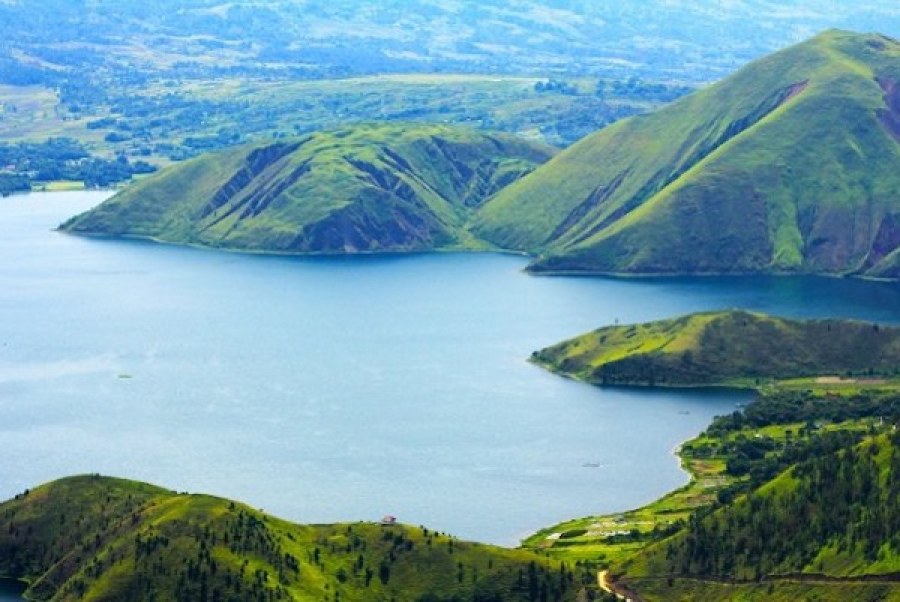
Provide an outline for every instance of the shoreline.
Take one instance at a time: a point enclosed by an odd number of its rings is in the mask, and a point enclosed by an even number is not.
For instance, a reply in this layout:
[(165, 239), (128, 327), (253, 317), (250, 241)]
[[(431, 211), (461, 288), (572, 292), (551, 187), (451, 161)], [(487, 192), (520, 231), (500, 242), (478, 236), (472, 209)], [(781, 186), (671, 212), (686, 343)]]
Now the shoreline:
[[(748, 272), (660, 272), (646, 273), (576, 270), (534, 270), (530, 267), (537, 255), (527, 251), (494, 247), (486, 242), (484, 247), (477, 246), (443, 247), (416, 249), (394, 249), (359, 251), (291, 251), (232, 247), (211, 245), (199, 242), (169, 240), (155, 236), (130, 234), (112, 234), (89, 231), (72, 231), (64, 228), (65, 222), (53, 230), (66, 234), (97, 239), (142, 241), (171, 246), (179, 246), (203, 250), (236, 253), (258, 256), (291, 257), (326, 257), (331, 258), (369, 256), (408, 256), (448, 253), (485, 253), (518, 256), (529, 259), (529, 264), (522, 268), (522, 272), (530, 276), (601, 278), (616, 280), (642, 280), (727, 278), (770, 277), (776, 278), (819, 277), (839, 280), (844, 279), (883, 283), (899, 283), (900, 279), (848, 274), (817, 272), (752, 271)], [(117, 189), (88, 189), (81, 190), (113, 191)], [(37, 190), (32, 192), (57, 192)]]
[(542, 537), (542, 541), (557, 540), (553, 536), (565, 531), (564, 526), (583, 521), (594, 521), (632, 514), (645, 510), (688, 488), (700, 480), (701, 475), (691, 470), (689, 464), (681, 453), (686, 444), (700, 437), (709, 425), (709, 423), (703, 430), (673, 446), (669, 453), (673, 457), (677, 459), (678, 469), (688, 478), (685, 482), (641, 504), (616, 511), (572, 517), (536, 530), (520, 541), (518, 549), (539, 549), (540, 545), (528, 545), (527, 540)]

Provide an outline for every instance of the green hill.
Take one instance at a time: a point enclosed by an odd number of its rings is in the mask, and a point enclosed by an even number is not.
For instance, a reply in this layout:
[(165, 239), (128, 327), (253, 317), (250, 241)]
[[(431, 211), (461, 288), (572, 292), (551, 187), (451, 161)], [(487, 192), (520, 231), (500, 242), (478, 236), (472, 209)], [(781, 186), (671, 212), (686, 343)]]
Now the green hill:
[(61, 227), (68, 232), (99, 235), (143, 237), (165, 241), (258, 251), (297, 253), (310, 252), (330, 253), (416, 250), (472, 246), (473, 242), (463, 227), (471, 211), (487, 197), (551, 157), (551, 148), (502, 134), (486, 134), (448, 126), (390, 124), (358, 126), (313, 134), (305, 138), (243, 147), (201, 157), (169, 168), (119, 193), (99, 207), (68, 221)]
[(749, 600), (796, 599), (842, 600), (847, 599), (883, 600), (900, 598), (900, 474), (900, 435), (896, 431), (834, 453), (812, 458), (797, 465), (761, 487), (716, 510), (695, 515), (684, 530), (639, 552), (636, 556), (613, 567), (621, 582), (650, 600), (709, 599), (745, 599)]
[(896, 377), (900, 372), (900, 328), (846, 320), (797, 321), (737, 310), (695, 314), (638, 325), (605, 327), (536, 352), (532, 356), (533, 361), (553, 371), (596, 384), (634, 384), (668, 386), (715, 385), (755, 385), (767, 380), (809, 377), (839, 378), (854, 377)]
[(0, 575), (25, 579), (31, 584), (25, 595), (34, 600), (185, 600), (196, 601), (349, 600), (445, 601), (456, 600), (574, 600), (583, 578), (561, 564), (528, 552), (465, 542), (421, 527), (360, 523), (337, 525), (295, 525), (232, 501), (203, 495), (180, 494), (142, 483), (97, 476), (83, 476), (54, 481), (0, 504)]
[(540, 254), (531, 268), (538, 271), (628, 273), (741, 273), (766, 271), (863, 275), (891, 278), (900, 276), (900, 42), (880, 35), (865, 35), (832, 30), (747, 66), (721, 82), (690, 95), (654, 113), (623, 120), (576, 143), (530, 175), (506, 188), (481, 210), (473, 230), (481, 237), (502, 247)]

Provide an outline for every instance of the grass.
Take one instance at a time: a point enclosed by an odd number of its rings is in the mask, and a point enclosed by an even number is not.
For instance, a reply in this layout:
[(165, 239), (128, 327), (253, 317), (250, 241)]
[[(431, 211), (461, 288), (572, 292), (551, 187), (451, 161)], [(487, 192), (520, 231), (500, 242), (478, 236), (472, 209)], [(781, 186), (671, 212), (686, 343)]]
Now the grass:
[[(853, 429), (868, 435), (855, 447), (857, 454), (849, 455), (849, 449), (808, 460), (780, 474), (752, 491), (695, 518), (686, 529), (666, 540), (652, 543), (639, 553), (617, 564), (614, 569), (630, 587), (641, 587), (636, 582), (661, 576), (700, 578), (725, 586), (728, 582), (798, 581), (802, 578), (825, 585), (832, 584), (846, 585), (865, 578), (897, 590), (895, 577), (900, 560), (893, 533), (862, 532), (865, 519), (854, 522), (849, 515), (864, 516), (884, 511), (892, 504), (889, 468), (896, 463), (896, 437), (890, 437), (891, 427), (881, 428), (881, 436), (870, 419), (833, 426), (834, 430)], [(712, 566), (700, 567), (709, 542), (709, 533), (719, 541)], [(867, 474), (875, 475), (875, 500), (856, 485), (857, 480), (865, 480)], [(801, 496), (804, 520), (790, 512), (798, 505), (797, 496)], [(838, 513), (839, 519), (819, 519), (833, 511)], [(765, 557), (757, 557), (755, 549), (765, 545)], [(887, 522), (893, 521), (889, 514), (878, 514)], [(871, 554), (871, 542), (876, 542), (877, 554)], [(823, 523), (840, 521), (823, 529)], [(849, 487), (852, 493), (836, 493)], [(782, 536), (781, 530), (790, 530), (791, 534)], [(833, 464), (840, 466), (839, 470), (830, 469)], [(874, 523), (881, 526), (881, 518)]]
[[(521, 544), (526, 548), (544, 551), (552, 557), (569, 562), (579, 561), (604, 566), (624, 560), (645, 547), (659, 535), (653, 535), (687, 520), (693, 511), (714, 501), (716, 492), (732, 481), (724, 474), (725, 462), (720, 458), (694, 458), (682, 451), (679, 455), (683, 467), (691, 477), (688, 484), (643, 507), (617, 513), (580, 518), (543, 529), (525, 539)], [(569, 538), (560, 537), (566, 532), (583, 531), (581, 535)]]
[[(289, 210), (243, 216), (252, 192), (240, 195), (228, 216), (206, 214), (195, 205), (180, 208), (174, 217), (144, 208), (128, 215), (140, 232), (127, 232), (126, 220), (106, 214), (91, 229), (254, 251), (319, 253), (501, 248), (537, 254), (530, 269), (549, 272), (686, 273), (810, 272), (892, 278), (900, 272), (900, 253), (891, 237), (895, 200), (900, 192), (900, 151), (885, 121), (897, 103), (886, 101), (890, 77), (900, 77), (900, 46), (878, 36), (832, 31), (751, 64), (718, 84), (702, 89), (652, 114), (622, 120), (583, 139), (546, 162), (504, 141), (499, 162), (494, 148), (469, 140), (461, 172), (432, 164), (442, 153), (408, 145), (400, 154), (414, 161), (416, 177), (408, 177), (380, 154), (387, 142), (378, 136), (345, 139), (355, 157), (382, 175), (375, 191), (360, 184), (367, 176), (332, 152), (315, 159), (315, 175), (295, 184), (276, 177), (273, 187), (288, 186)], [(209, 108), (204, 133), (194, 132), (191, 145), (228, 145), (245, 133), (272, 135), (285, 142), (313, 127), (369, 118), (431, 120), (444, 116), (446, 122), (501, 125), (505, 129), (547, 138), (547, 111), (556, 111), (555, 123), (568, 123), (588, 97), (538, 94), (529, 78), (384, 76), (325, 82), (194, 82), (179, 91)], [(109, 126), (170, 140), (183, 125), (117, 124)], [(208, 188), (193, 191), (192, 199), (210, 199), (216, 192)], [(145, 209), (163, 220), (153, 226), (140, 215)], [(461, 195), (472, 200), (463, 211), (452, 207)], [(240, 132), (229, 121), (242, 114)], [(360, 125), (357, 131), (378, 131), (378, 126)], [(417, 208), (410, 212), (409, 197), (416, 197)], [(165, 85), (152, 93), (167, 98)], [(411, 93), (416, 97), (416, 110), (409, 110)], [(353, 147), (359, 138), (370, 148)], [(577, 82), (583, 93), (591, 82)], [(155, 195), (151, 188), (140, 188), (142, 194)]]
[[(523, 547), (543, 551), (551, 557), (571, 563), (581, 562), (603, 567), (615, 566), (632, 557), (670, 531), (684, 526), (693, 513), (714, 503), (719, 492), (737, 481), (726, 472), (727, 456), (720, 452), (710, 456), (703, 453), (704, 449), (721, 449), (724, 445), (743, 439), (763, 437), (780, 444), (798, 438), (805, 425), (801, 423), (783, 423), (758, 428), (750, 427), (731, 432), (724, 436), (714, 436), (704, 433), (685, 442), (678, 451), (682, 467), (689, 475), (689, 483), (642, 507), (610, 514), (584, 517), (557, 524), (541, 530), (522, 541)], [(823, 424), (819, 432), (849, 431), (867, 432), (877, 424), (870, 419), (860, 419)], [(838, 393), (829, 390), (829, 394), (850, 395), (848, 390)], [(564, 534), (580, 533), (572, 538)], [(894, 390), (900, 392), (900, 383)]]
[[(593, 94), (598, 79), (582, 82), (580, 96), (536, 92), (534, 86), (539, 78), (466, 74), (401, 74), (336, 79), (294, 80), (236, 77), (176, 80), (153, 78), (141, 84), (108, 85), (102, 97), (81, 99), (78, 103), (62, 102), (54, 89), (40, 86), (0, 86), (0, 142), (43, 141), (48, 137), (65, 136), (80, 140), (93, 153), (109, 158), (121, 152), (162, 166), (207, 149), (295, 135), (375, 120), (451, 124), (495, 131), (504, 131), (562, 147), (624, 116), (653, 109), (661, 104), (635, 97), (601, 99)], [(216, 139), (210, 148), (192, 148), (188, 139)], [(106, 140), (109, 133), (125, 134), (124, 140)], [(236, 138), (216, 140), (222, 131)]]
[[(533, 361), (555, 371), (586, 381), (671, 386), (735, 386), (756, 389), (764, 399), (774, 399), (763, 412), (748, 409), (746, 420), (719, 420), (706, 432), (684, 443), (677, 454), (691, 480), (684, 486), (641, 508), (604, 515), (579, 518), (544, 529), (526, 539), (522, 545), (561, 560), (627, 574), (624, 584), (646, 600), (695, 599), (764, 599), (781, 591), (787, 600), (804, 585), (821, 592), (821, 600), (839, 599), (850, 592), (867, 596), (885, 592), (896, 597), (898, 588), (888, 583), (800, 583), (786, 579), (778, 580), (773, 587), (745, 583), (733, 589), (726, 583), (660, 577), (661, 540), (682, 537), (692, 518), (726, 499), (724, 509), (730, 508), (728, 500), (751, 483), (748, 473), (727, 468), (734, 454), (743, 454), (749, 442), (756, 449), (765, 449), (761, 462), (777, 461), (779, 454), (805, 440), (834, 433), (856, 433), (858, 437), (892, 428), (880, 415), (894, 411), (876, 400), (900, 393), (900, 378), (895, 371), (900, 364), (899, 329), (843, 320), (795, 321), (735, 310), (697, 314), (645, 324), (606, 327), (533, 354)], [(824, 546), (813, 565), (831, 575), (843, 576), (896, 571), (900, 556), (887, 550), (874, 561)], [(810, 413), (824, 417), (813, 424), (812, 419), (771, 421), (778, 416), (804, 416)], [(652, 364), (652, 370), (618, 369), (620, 363)], [(784, 475), (764, 487), (783, 488)], [(689, 352), (691, 370), (685, 370), (683, 358)], [(802, 413), (794, 397), (807, 399)], [(874, 399), (859, 405), (857, 398)], [(853, 363), (861, 359), (869, 368)], [(853, 418), (828, 418), (842, 414)]]
[(56, 192), (61, 191), (83, 190), (85, 187), (84, 182), (65, 180), (59, 180), (61, 181), (39, 182), (32, 183), (32, 189), (35, 190)]
[[(853, 432), (864, 438), (878, 432), (890, 432), (891, 427), (878, 418), (864, 417), (833, 422), (821, 421), (816, 429), (811, 431), (806, 423), (786, 422), (728, 430), (712, 429), (684, 443), (678, 453), (683, 467), (691, 476), (688, 484), (641, 508), (605, 515), (586, 517), (558, 524), (534, 534), (523, 542), (524, 547), (541, 551), (553, 558), (596, 570), (611, 569), (619, 576), (616, 581), (618, 587), (624, 586), (644, 600), (783, 600), (804, 599), (834, 600), (853, 599), (896, 599), (900, 594), (900, 587), (888, 577), (854, 581), (855, 577), (872, 574), (893, 574), (900, 563), (900, 555), (885, 548), (874, 560), (847, 554), (846, 548), (823, 547), (805, 572), (810, 573), (804, 577), (766, 576), (762, 582), (735, 583), (727, 578), (694, 579), (683, 576), (670, 576), (660, 568), (667, 543), (682, 537), (693, 516), (705, 516), (724, 492), (729, 500), (728, 491), (747, 489), (748, 476), (735, 477), (725, 469), (731, 453), (741, 441), (771, 441), (769, 456), (774, 458), (783, 449), (830, 433)], [(862, 384), (858, 389), (841, 389), (806, 393), (836, 403), (861, 391), (881, 395), (900, 394), (900, 385), (888, 387)], [(780, 491), (792, 488), (790, 474), (783, 474), (757, 491)], [(882, 442), (879, 461), (886, 461), (891, 449)], [(729, 511), (731, 502), (718, 503), (720, 513)], [(816, 573), (831, 575), (830, 579), (817, 578)]]

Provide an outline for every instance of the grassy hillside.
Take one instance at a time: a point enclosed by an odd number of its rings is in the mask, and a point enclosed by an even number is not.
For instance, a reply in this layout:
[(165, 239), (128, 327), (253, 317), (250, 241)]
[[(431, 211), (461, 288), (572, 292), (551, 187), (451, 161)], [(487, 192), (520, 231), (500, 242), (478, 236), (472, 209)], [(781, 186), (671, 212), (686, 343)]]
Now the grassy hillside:
[[(727, 580), (711, 587), (725, 590), (728, 579), (760, 589), (755, 583), (765, 578), (796, 583), (807, 579), (821, 587), (829, 585), (829, 580), (846, 580), (843, 586), (879, 585), (883, 595), (897, 597), (900, 591), (900, 505), (896, 504), (900, 491), (900, 433), (873, 437), (858, 446), (848, 446), (836, 453), (818, 456), (799, 464), (759, 488), (713, 512), (696, 514), (682, 532), (651, 546), (633, 558), (614, 567), (616, 572), (626, 576), (619, 580), (643, 592), (654, 578), (675, 578), (686, 577), (706, 581)], [(667, 581), (648, 588), (662, 599), (674, 599), (665, 594)], [(691, 584), (679, 583), (675, 591)], [(771, 596), (775, 585), (765, 588)], [(765, 599), (760, 594), (749, 599)]]
[(536, 352), (532, 356), (533, 361), (551, 370), (596, 384), (634, 384), (668, 386), (719, 385), (723, 384), (756, 386), (774, 379), (820, 377), (831, 380), (846, 378), (896, 378), (900, 373), (900, 328), (846, 320), (796, 321), (736, 310), (696, 314), (644, 324), (606, 327)]
[(565, 566), (529, 552), (463, 542), (423, 527), (361, 523), (338, 525), (295, 525), (240, 504), (211, 496), (180, 494), (142, 483), (96, 476), (80, 476), (49, 483), (0, 504), (0, 575), (26, 579), (31, 584), (26, 594), (36, 600), (185, 600), (197, 601), (302, 600), (485, 600), (574, 600), (583, 578)]
[(242, 147), (178, 164), (125, 190), (97, 208), (63, 224), (66, 231), (88, 234), (147, 237), (174, 242), (271, 252), (343, 252), (402, 251), (470, 246), (471, 238), (462, 228), (470, 212), (490, 195), (552, 156), (551, 148), (501, 134), (490, 135), (448, 126), (390, 124), (355, 126), (296, 139)]
[(653, 113), (622, 121), (580, 141), (525, 178), (506, 188), (480, 212), (474, 232), (499, 246), (539, 253), (534, 270), (648, 273), (704, 273), (776, 271), (897, 276), (900, 235), (900, 43), (883, 36), (831, 31), (751, 64), (730, 77)]

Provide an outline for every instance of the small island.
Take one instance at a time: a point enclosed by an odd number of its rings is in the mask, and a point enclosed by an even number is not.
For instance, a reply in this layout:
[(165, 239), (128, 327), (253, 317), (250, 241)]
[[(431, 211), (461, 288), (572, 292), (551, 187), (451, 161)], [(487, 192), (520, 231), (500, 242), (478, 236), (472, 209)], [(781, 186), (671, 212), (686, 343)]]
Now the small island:
[(683, 386), (723, 386), (755, 388), (776, 382), (809, 381), (838, 385), (865, 382), (872, 384), (900, 377), (900, 328), (849, 320), (791, 320), (743, 310), (729, 310), (700, 313), (642, 324), (604, 327), (533, 353), (532, 361), (554, 372), (597, 385)]

